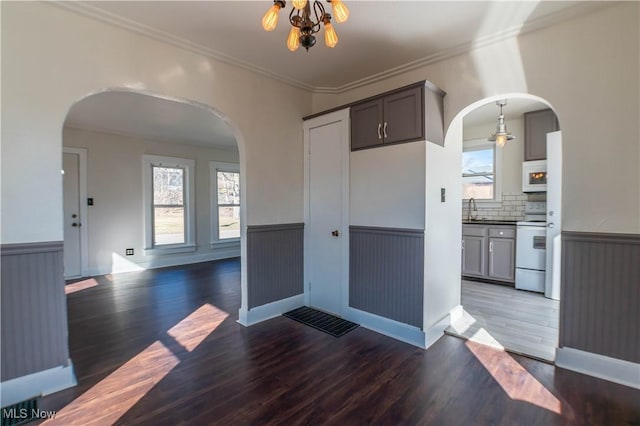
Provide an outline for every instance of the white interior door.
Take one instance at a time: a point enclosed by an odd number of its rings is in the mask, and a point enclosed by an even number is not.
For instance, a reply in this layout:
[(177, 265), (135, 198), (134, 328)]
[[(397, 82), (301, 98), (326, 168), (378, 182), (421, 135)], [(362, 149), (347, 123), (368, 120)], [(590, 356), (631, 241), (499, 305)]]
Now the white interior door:
[(561, 235), (562, 213), (561, 209), (562, 195), (562, 140), (560, 131), (547, 133), (547, 220), (546, 253), (545, 296), (556, 300), (560, 300), (561, 270)]
[(345, 241), (348, 237), (348, 214), (345, 220), (345, 197), (344, 190), (345, 178), (348, 185), (348, 178), (345, 174), (344, 166), (345, 132), (348, 121), (331, 114), (326, 117), (320, 117), (305, 123), (305, 145), (308, 150), (307, 177), (308, 181), (307, 233), (307, 250), (305, 254), (306, 274), (308, 297), (307, 301), (310, 306), (338, 315), (342, 315), (343, 297), (343, 280), (348, 274), (345, 258)]
[(64, 226), (64, 273), (66, 278), (77, 277), (81, 276), (81, 227), (82, 223), (80, 215), (80, 159), (78, 154), (65, 152), (63, 155), (63, 171), (64, 169), (63, 182)]

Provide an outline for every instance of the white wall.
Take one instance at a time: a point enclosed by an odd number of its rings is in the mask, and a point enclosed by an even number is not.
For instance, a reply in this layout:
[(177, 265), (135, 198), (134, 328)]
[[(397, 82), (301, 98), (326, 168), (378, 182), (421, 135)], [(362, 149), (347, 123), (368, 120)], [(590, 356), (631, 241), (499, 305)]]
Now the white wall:
[[(176, 142), (162, 142), (119, 135), (65, 127), (63, 131), (63, 143), (65, 147), (87, 148), (87, 184), (88, 196), (94, 198), (94, 205), (87, 208), (88, 217), (83, 221), (88, 233), (88, 258), (89, 276), (135, 269), (138, 264), (144, 267), (208, 260), (240, 255), (240, 243), (231, 248), (215, 249), (210, 248), (211, 237), (210, 202), (212, 191), (210, 183), (209, 161), (239, 162), (239, 155), (237, 151), (213, 149)], [(149, 256), (144, 254), (143, 214), (142, 157), (146, 154), (175, 157), (195, 160), (196, 252), (176, 255)], [(125, 248), (134, 248), (134, 256), (125, 256)]]
[(230, 121), (238, 139), (245, 180), (246, 225), (302, 222), (302, 117), (310, 112), (311, 100), (309, 93), (258, 75), (125, 30), (96, 21), (43, 2), (2, 2), (2, 236), (2, 243), (62, 241), (62, 126), (71, 104), (103, 88), (126, 87), (199, 102), (217, 109)]
[[(502, 149), (502, 193), (522, 193), (522, 163), (524, 159), (524, 117), (513, 119), (505, 120), (506, 127), (516, 138), (505, 145)], [(495, 130), (497, 115), (496, 120), (489, 122), (472, 126), (463, 126), (463, 140), (480, 139), (487, 139)]]
[(632, 233), (640, 233), (640, 126), (640, 77), (640, 37), (638, 21), (640, 5), (636, 2), (622, 2), (575, 18), (567, 22), (503, 41), (366, 86), (337, 95), (317, 94), (313, 95), (313, 110), (318, 111), (360, 99), (427, 78), (448, 93), (445, 99), (445, 122), (446, 128), (462, 108), (489, 96), (513, 93), (529, 93), (547, 100), (554, 108), (563, 133), (563, 230)]
[(350, 225), (415, 229), (424, 229), (425, 159), (425, 141), (421, 141), (350, 152)]
[[(444, 146), (428, 143), (426, 149), (426, 179), (425, 242), (424, 279), (425, 283), (424, 298), (424, 330), (428, 330), (441, 320), (455, 307), (460, 304), (461, 264), (460, 260), (462, 231), (461, 222), (462, 218), (461, 207), (462, 188), (460, 182), (462, 157), (462, 126), (458, 125), (455, 129), (449, 129), (450, 133), (445, 140)], [(445, 188), (445, 201), (441, 202), (441, 188)]]

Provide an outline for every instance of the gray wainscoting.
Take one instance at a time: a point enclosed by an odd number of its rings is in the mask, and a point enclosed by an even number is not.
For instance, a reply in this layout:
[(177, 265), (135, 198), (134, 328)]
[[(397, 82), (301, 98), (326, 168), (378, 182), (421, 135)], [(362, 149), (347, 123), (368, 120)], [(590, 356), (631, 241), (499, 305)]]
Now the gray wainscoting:
[(67, 364), (68, 359), (67, 316), (63, 269), (63, 242), (42, 242), (38, 243), (8, 244), (1, 245), (1, 358), (1, 382), (40, 371)]
[(248, 291), (248, 305), (250, 309), (259, 306), (303, 293), (303, 266), (304, 224), (300, 223), (288, 224), (248, 226), (247, 231), (247, 257)]
[(560, 316), (560, 346), (599, 354), (636, 363), (640, 361), (640, 235), (562, 232), (562, 278)]
[(424, 257), (424, 230), (350, 226), (350, 272), (349, 305), (354, 308), (421, 328), (423, 327)]

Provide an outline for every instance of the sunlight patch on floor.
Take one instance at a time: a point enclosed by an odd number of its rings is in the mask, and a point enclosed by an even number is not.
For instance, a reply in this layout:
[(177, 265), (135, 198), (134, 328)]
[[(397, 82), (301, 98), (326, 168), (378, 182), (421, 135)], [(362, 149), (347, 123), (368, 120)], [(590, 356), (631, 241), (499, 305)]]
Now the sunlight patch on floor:
[(504, 346), (497, 340), (486, 330), (483, 328), (478, 329), (468, 340), (474, 342), (490, 346), (497, 349), (504, 350)]
[(464, 309), (462, 311), (462, 315), (451, 324), (452, 329), (457, 333), (463, 335), (475, 322), (476, 324), (476, 319), (472, 316)]
[(84, 290), (89, 288), (96, 287), (99, 283), (93, 278), (84, 280), (65, 285), (65, 294), (67, 295)]
[(172, 337), (189, 352), (193, 350), (223, 322), (229, 315), (227, 312), (221, 310), (210, 304), (205, 304), (199, 308), (166, 332)]
[(157, 341), (152, 344), (61, 410), (57, 414), (55, 418), (42, 423), (47, 425), (96, 424), (109, 425), (113, 424), (129, 410), (172, 370), (179, 362), (178, 358), (165, 346), (161, 342)]
[[(115, 423), (181, 362), (178, 357), (160, 341), (156, 341), (59, 411), (54, 418), (41, 423), (47, 425), (111, 425)], [(204, 304), (166, 332), (172, 338), (189, 352), (199, 346), (230, 314), (210, 304)]]
[(512, 400), (520, 400), (537, 406), (557, 414), (562, 414), (562, 404), (555, 396), (508, 353), (494, 349), (482, 344), (470, 341), (464, 343)]

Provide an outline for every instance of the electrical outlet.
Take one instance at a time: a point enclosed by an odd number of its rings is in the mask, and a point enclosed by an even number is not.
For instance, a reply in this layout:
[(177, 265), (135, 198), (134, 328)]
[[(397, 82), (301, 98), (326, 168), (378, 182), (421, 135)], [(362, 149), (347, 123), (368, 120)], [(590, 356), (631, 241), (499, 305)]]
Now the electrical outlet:
[(134, 255), (134, 249), (132, 248), (127, 248), (126, 251), (126, 255), (129, 256)]

